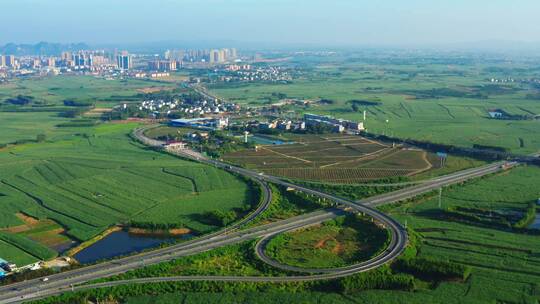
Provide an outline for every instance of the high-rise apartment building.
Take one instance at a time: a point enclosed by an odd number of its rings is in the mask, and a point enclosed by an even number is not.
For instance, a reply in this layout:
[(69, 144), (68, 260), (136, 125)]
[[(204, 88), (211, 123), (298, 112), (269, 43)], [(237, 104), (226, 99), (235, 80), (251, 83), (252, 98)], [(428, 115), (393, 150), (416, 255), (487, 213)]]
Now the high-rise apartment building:
[(16, 60), (14, 55), (9, 55), (5, 56), (5, 66), (10, 67), (15, 67), (16, 63)]
[(212, 63), (218, 63), (219, 61), (219, 50), (211, 50), (209, 56), (209, 62)]
[(218, 62), (221, 63), (225, 62), (227, 59), (227, 49), (223, 49), (219, 50), (219, 53)]
[(51, 57), (50, 57), (45, 60), (47, 66), (50, 67), (54, 67), (56, 66), (56, 62), (55, 58)]
[(132, 62), (131, 57), (128, 53), (124, 51), (122, 54), (117, 56), (117, 63), (118, 69), (123, 70), (128, 70), (132, 68)]
[(4, 55), (0, 55), (0, 67), (6, 67), (6, 57)]

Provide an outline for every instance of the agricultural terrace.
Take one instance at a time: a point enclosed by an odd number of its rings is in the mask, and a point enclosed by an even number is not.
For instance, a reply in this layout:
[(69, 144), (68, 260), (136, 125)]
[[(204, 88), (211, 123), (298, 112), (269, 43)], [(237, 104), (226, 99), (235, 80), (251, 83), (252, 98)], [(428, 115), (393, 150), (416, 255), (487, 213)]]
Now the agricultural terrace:
[[(528, 83), (490, 83), (492, 78), (505, 79), (509, 77), (516, 79), (537, 77), (533, 69), (520, 63), (496, 64), (478, 64), (449, 59), (435, 59), (436, 63), (431, 63), (425, 58), (400, 60), (400, 65), (393, 64), (395, 58), (376, 59), (359, 57), (333, 57), (292, 60), (291, 64), (305, 67), (306, 76), (295, 80), (289, 84), (253, 83), (238, 84), (234, 83), (213, 84), (208, 87), (212, 93), (235, 102), (258, 106), (279, 102), (278, 96), (311, 100), (327, 99), (329, 103), (312, 105), (304, 109), (298, 106), (286, 110), (332, 115), (340, 118), (362, 121), (364, 109), (367, 113), (366, 129), (371, 133), (470, 147), (475, 144), (505, 147), (515, 153), (527, 154), (540, 150), (540, 138), (537, 131), (540, 127), (540, 119), (512, 120), (489, 119), (488, 109), (502, 109), (512, 115), (522, 115), (533, 117), (540, 114), (539, 90)], [(358, 100), (356, 109), (352, 109), (353, 100)]]
[(224, 160), (253, 169), (259, 170), (270, 175), (281, 176), (295, 179), (319, 181), (337, 183), (356, 183), (385, 178), (404, 176), (411, 176), (430, 169), (438, 164), (435, 160), (433, 164), (429, 159), (434, 157), (425, 151), (389, 145), (354, 135), (332, 134), (324, 135), (290, 135), (290, 139), (294, 141), (294, 144), (275, 145), (271, 146), (266, 145), (258, 146), (254, 149), (234, 152), (224, 156)]
[(351, 265), (371, 258), (383, 248), (388, 237), (386, 231), (370, 221), (352, 216), (344, 216), (323, 224), (279, 235), (270, 240), (265, 249), (268, 255), (282, 264), (306, 268), (331, 268)]
[[(92, 128), (84, 128), (80, 132), (57, 141), (12, 146), (0, 151), (0, 226), (2, 234), (8, 235), (50, 248), (54, 248), (72, 240), (79, 242), (87, 240), (115, 224), (132, 222), (155, 224), (168, 224), (187, 228), (196, 233), (205, 233), (218, 227), (207, 220), (206, 213), (218, 210), (240, 216), (250, 208), (252, 203), (256, 203), (252, 191), (244, 181), (222, 170), (149, 150), (129, 139), (128, 134), (137, 125), (131, 124), (103, 124)], [(0, 247), (14, 245), (11, 251), (0, 250), (6, 259), (18, 256), (18, 248), (13, 240), (0, 238)], [(24, 249), (31, 255), (39, 258), (39, 253)]]

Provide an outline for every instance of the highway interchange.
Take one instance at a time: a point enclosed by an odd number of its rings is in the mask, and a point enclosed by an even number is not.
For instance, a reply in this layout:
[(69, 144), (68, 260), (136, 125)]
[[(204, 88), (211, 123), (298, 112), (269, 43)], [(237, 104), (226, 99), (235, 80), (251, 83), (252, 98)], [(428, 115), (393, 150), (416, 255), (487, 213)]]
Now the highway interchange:
[[(503, 170), (503, 163), (513, 167), (516, 163), (498, 162), (481, 167), (462, 171), (436, 178), (412, 187), (354, 202), (332, 195), (284, 181), (276, 177), (264, 175), (257, 172), (237, 167), (215, 160), (207, 159), (194, 152), (182, 152), (180, 156), (221, 168), (230, 172), (248, 177), (258, 182), (263, 190), (261, 202), (257, 209), (236, 224), (223, 230), (189, 241), (163, 248), (68, 271), (49, 276), (47, 282), (35, 279), (0, 287), (0, 303), (15, 303), (47, 297), (69, 291), (116, 286), (126, 284), (179, 281), (218, 281), (283, 282), (330, 279), (342, 277), (376, 268), (391, 261), (400, 255), (407, 245), (407, 231), (402, 225), (390, 217), (379, 211), (374, 207), (400, 201), (450, 185)], [(391, 238), (387, 248), (377, 256), (367, 261), (351, 266), (332, 269), (298, 269), (277, 263), (264, 255), (262, 244), (272, 236), (289, 231), (324, 222), (345, 213), (347, 211), (353, 211), (371, 216), (389, 230)], [(308, 272), (302, 275), (275, 277), (193, 276), (147, 278), (82, 285), (95, 280), (112, 276), (149, 265), (160, 263), (195, 254), (232, 244), (253, 240), (260, 239), (256, 254), (264, 261), (278, 268), (299, 272)], [(341, 207), (318, 211), (273, 223), (241, 230), (242, 226), (254, 219), (267, 208), (271, 201), (272, 193), (267, 184), (272, 183), (332, 201)], [(163, 142), (144, 137), (144, 132), (148, 127), (135, 129), (132, 136), (146, 145), (157, 148), (163, 147)]]

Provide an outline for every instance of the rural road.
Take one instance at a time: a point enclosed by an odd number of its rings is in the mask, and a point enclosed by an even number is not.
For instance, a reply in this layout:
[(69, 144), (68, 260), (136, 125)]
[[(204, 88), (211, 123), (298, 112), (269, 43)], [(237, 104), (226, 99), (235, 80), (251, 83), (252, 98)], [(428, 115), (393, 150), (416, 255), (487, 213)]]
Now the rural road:
[[(497, 163), (478, 168), (470, 169), (434, 179), (417, 186), (392, 192), (356, 202), (348, 200), (315, 190), (283, 181), (277, 177), (269, 176), (213, 160), (207, 159), (193, 153), (179, 155), (180, 156), (221, 168), (231, 172), (255, 179), (263, 186), (265, 198), (259, 207), (233, 228), (238, 228), (251, 220), (264, 211), (271, 200), (271, 192), (267, 186), (268, 182), (277, 184), (333, 201), (348, 210), (353, 210), (373, 217), (390, 231), (391, 238), (387, 248), (379, 255), (368, 261), (347, 267), (328, 270), (314, 270), (313, 274), (298, 276), (276, 277), (198, 276), (155, 278), (149, 278), (84, 285), (78, 285), (98, 279), (108, 277), (146, 266), (172, 260), (184, 256), (191, 255), (228, 245), (268, 236), (324, 222), (344, 213), (344, 209), (328, 209), (307, 214), (265, 225), (239, 231), (231, 228), (196, 239), (168, 247), (52, 275), (46, 283), (36, 279), (0, 287), (0, 303), (18, 303), (63, 293), (67, 291), (116, 286), (124, 284), (190, 280), (221, 281), (280, 282), (316, 280), (337, 278), (376, 268), (398, 257), (407, 245), (407, 232), (398, 222), (374, 208), (380, 205), (399, 201), (449, 185), (502, 170), (502, 163)], [(144, 144), (161, 149), (163, 142), (144, 137), (145, 128), (135, 129), (132, 135)]]

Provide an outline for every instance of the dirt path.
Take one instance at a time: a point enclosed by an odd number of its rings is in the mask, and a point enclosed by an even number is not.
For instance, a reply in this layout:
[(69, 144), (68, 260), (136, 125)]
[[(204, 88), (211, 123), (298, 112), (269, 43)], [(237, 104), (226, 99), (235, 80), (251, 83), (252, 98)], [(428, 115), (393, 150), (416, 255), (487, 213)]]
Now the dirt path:
[(263, 146), (262, 146), (259, 148), (266, 150), (284, 157), (294, 159), (299, 160), (306, 163), (312, 163), (312, 162), (301, 158), (292, 156), (275, 151), (267, 148)]

